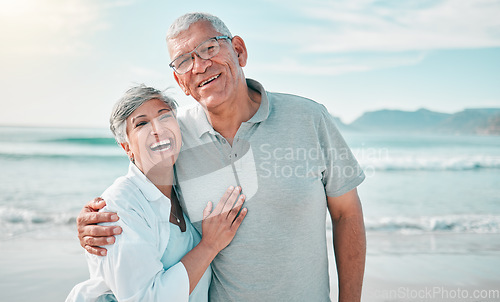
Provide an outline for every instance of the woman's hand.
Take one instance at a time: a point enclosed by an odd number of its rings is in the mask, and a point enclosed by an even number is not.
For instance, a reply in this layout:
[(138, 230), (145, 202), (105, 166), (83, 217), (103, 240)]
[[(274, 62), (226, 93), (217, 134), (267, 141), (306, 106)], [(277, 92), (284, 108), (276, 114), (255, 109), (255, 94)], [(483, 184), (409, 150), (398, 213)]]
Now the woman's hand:
[(226, 247), (233, 239), (247, 212), (246, 208), (241, 209), (245, 198), (244, 194), (238, 197), (242, 189), (239, 187), (234, 188), (230, 187), (222, 197), (213, 211), (212, 210), (212, 203), (209, 202), (203, 212), (202, 231), (202, 238), (200, 244), (217, 253)]
[(204, 273), (218, 253), (228, 245), (234, 237), (236, 232), (247, 213), (247, 209), (242, 207), (245, 198), (244, 194), (237, 198), (241, 191), (241, 187), (230, 187), (222, 197), (212, 212), (212, 202), (209, 202), (203, 212), (202, 231), (202, 238), (199, 244), (184, 256), (181, 261), (185, 267), (189, 277), (190, 287), (190, 293), (192, 292)]

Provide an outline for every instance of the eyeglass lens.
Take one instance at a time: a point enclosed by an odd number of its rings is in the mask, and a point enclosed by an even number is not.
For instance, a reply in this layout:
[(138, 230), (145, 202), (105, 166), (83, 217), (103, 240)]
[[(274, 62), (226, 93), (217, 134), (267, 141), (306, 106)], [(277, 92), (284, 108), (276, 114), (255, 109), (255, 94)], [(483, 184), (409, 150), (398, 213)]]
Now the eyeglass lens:
[(193, 53), (195, 53), (201, 58), (206, 60), (211, 58), (217, 55), (219, 51), (220, 47), (218, 40), (214, 38), (212, 38), (202, 43), (198, 46), (191, 52), (183, 55), (179, 57), (172, 62), (172, 66), (178, 73), (182, 74), (188, 72), (193, 66), (193, 59), (194, 61)]

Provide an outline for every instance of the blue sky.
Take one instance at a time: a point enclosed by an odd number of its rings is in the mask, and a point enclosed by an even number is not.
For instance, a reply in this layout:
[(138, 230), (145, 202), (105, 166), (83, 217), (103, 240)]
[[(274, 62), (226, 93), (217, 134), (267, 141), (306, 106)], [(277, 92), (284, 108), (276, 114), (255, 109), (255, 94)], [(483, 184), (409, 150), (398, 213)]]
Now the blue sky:
[(112, 105), (126, 89), (135, 83), (144, 83), (161, 89), (169, 87), (182, 106), (194, 102), (178, 89), (168, 66), (169, 59), (164, 38), (167, 28), (175, 18), (186, 12), (203, 11), (217, 15), (226, 23), (234, 35), (240, 35), (245, 41), (250, 55), (245, 74), (261, 82), (267, 90), (298, 94), (323, 103), (331, 113), (350, 123), (364, 112), (385, 108), (407, 110), (415, 110), (423, 107), (442, 112), (453, 112), (476, 107), (500, 107), (500, 1), (487, 0), (409, 1), (336, 0), (312, 1), (285, 0), (233, 1), (217, 1), (61, 0), (0, 0), (0, 41), (0, 80), (2, 91), (0, 117), (0, 125), (28, 125), (106, 127)]

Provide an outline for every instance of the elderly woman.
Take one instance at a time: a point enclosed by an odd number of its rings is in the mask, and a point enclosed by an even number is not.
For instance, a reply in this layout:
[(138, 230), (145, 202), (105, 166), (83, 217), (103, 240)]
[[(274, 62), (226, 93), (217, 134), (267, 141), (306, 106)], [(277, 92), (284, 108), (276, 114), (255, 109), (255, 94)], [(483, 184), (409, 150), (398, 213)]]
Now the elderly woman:
[(116, 237), (116, 243), (108, 248), (107, 256), (103, 257), (87, 254), (91, 278), (75, 286), (66, 301), (208, 301), (208, 289), (211, 279), (210, 263), (219, 252), (231, 242), (246, 213), (246, 209), (242, 209), (238, 216), (244, 200), (243, 194), (238, 198), (240, 188), (229, 188), (212, 213), (212, 205), (209, 201), (203, 213), (202, 232), (202, 239), (182, 211), (173, 186), (174, 172), (173, 167), (181, 146), (181, 133), (175, 115), (176, 106), (174, 101), (157, 90), (143, 85), (128, 90), (115, 106), (110, 119), (110, 127), (117, 141), (126, 152), (131, 161), (127, 175), (119, 178), (102, 195), (108, 204), (103, 210), (118, 213), (120, 220), (114, 224), (122, 226), (123, 234)]

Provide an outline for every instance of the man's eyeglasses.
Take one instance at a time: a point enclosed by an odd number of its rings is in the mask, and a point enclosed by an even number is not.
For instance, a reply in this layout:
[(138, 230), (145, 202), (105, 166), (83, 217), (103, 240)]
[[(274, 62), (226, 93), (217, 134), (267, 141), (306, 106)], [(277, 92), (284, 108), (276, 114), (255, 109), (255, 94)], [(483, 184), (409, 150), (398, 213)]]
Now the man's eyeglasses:
[(231, 38), (227, 36), (216, 36), (205, 41), (201, 43), (192, 51), (184, 54), (178, 57), (172, 61), (169, 65), (177, 74), (184, 74), (190, 71), (193, 67), (194, 62), (194, 58), (193, 54), (195, 54), (202, 59), (206, 60), (210, 59), (218, 54), (220, 49), (220, 45), (218, 40), (222, 39), (226, 39), (231, 41)]

